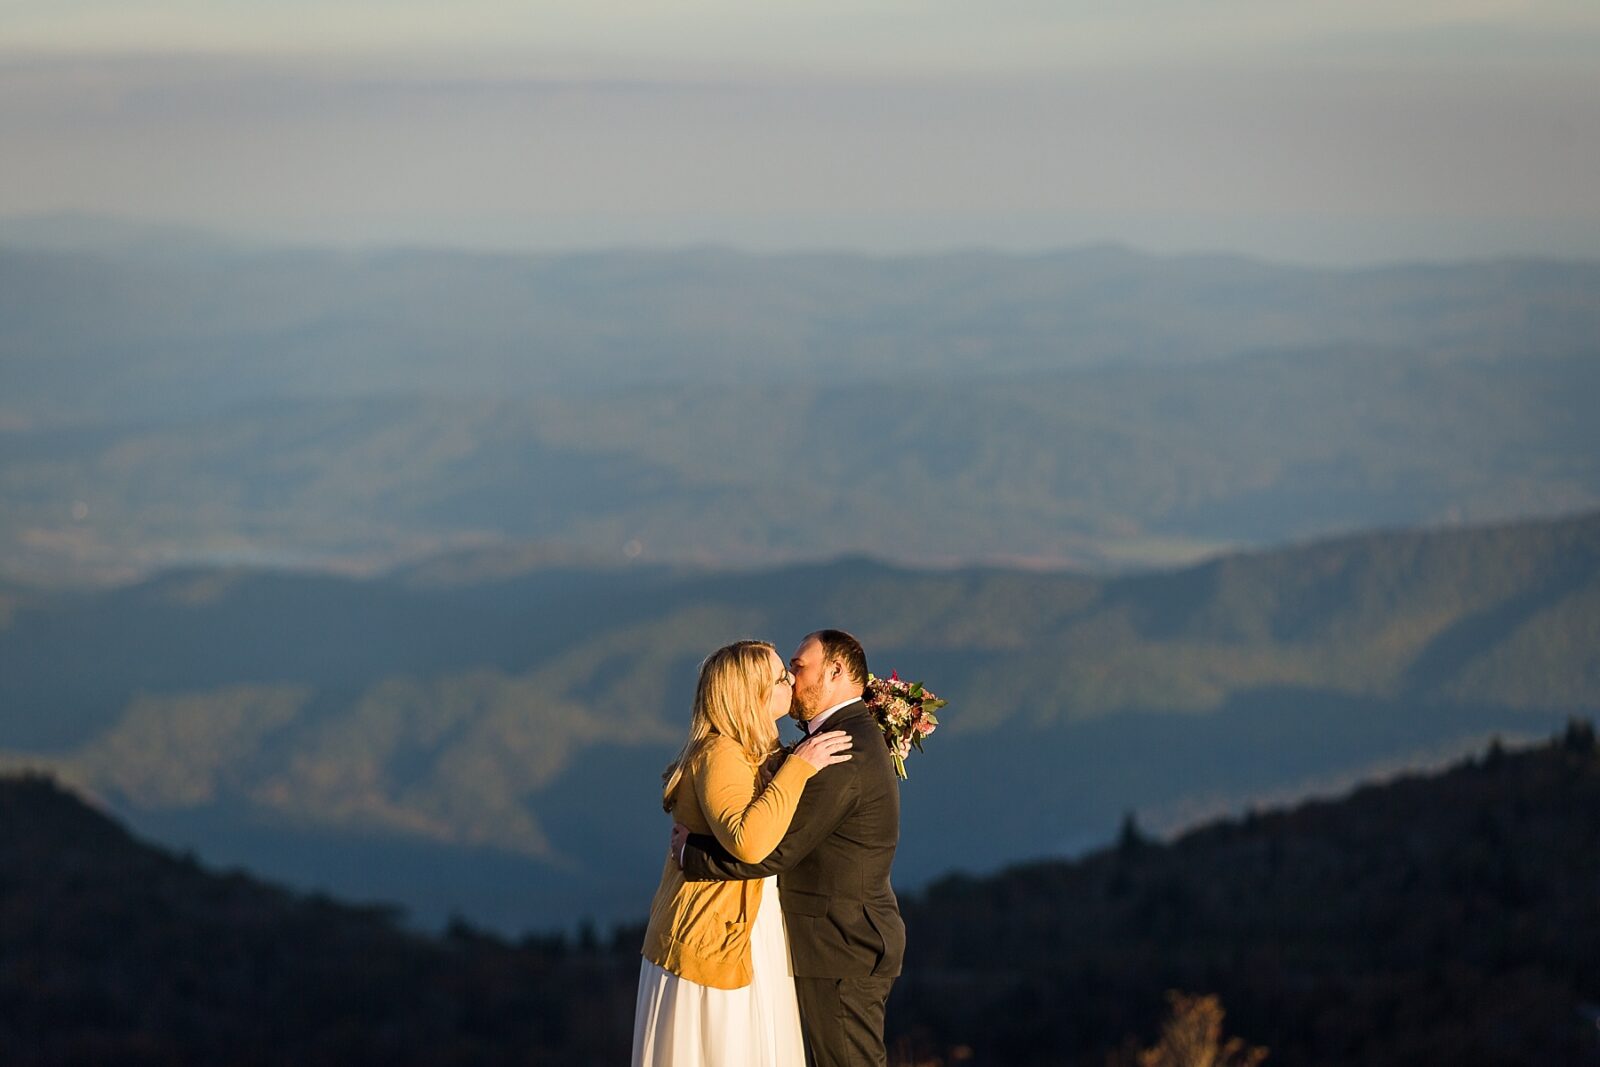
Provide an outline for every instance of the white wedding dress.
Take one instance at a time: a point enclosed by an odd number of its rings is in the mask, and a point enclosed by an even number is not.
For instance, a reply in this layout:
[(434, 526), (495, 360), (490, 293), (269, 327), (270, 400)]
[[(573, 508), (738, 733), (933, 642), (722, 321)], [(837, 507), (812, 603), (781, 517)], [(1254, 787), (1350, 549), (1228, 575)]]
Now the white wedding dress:
[(759, 907), (750, 932), (754, 981), (748, 986), (732, 990), (706, 987), (674, 975), (647, 959), (642, 961), (634, 1025), (632, 1067), (804, 1067), (804, 1052), (787, 939), (774, 875), (764, 880)]

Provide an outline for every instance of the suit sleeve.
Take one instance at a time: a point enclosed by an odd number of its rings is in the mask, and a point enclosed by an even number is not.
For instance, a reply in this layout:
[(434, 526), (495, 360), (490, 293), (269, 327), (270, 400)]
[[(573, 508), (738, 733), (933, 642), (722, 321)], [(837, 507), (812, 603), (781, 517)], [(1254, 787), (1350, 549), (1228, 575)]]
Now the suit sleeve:
[(761, 862), (744, 862), (729, 853), (712, 835), (691, 834), (684, 849), (683, 871), (686, 881), (751, 880), (782, 873), (801, 861), (835, 830), (855, 806), (858, 790), (856, 775), (848, 770), (849, 764), (836, 764), (824, 769), (806, 787), (787, 831), (774, 849)]

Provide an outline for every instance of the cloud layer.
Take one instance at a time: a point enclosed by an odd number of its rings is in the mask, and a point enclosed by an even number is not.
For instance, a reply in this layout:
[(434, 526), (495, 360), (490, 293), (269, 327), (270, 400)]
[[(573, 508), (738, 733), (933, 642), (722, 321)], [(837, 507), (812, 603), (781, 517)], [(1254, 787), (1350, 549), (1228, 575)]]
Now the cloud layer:
[(1112, 237), (1159, 247), (1226, 247), (1313, 260), (1535, 251), (1600, 255), (1600, 13), (1581, 3), (1472, 3), (1289, 5), (1243, 1), (1141, 5), (1005, 3), (978, 13), (965, 4), (766, 5), (758, 12), (728, 3), (519, 5), (483, 0), (449, 7), (401, 3), (29, 3), (0, 12), (0, 136), (12, 151), (0, 176), (0, 216), (80, 209), (316, 240), (572, 246), (710, 240), (772, 248), (825, 244), (888, 249), (978, 243), (1017, 247)]

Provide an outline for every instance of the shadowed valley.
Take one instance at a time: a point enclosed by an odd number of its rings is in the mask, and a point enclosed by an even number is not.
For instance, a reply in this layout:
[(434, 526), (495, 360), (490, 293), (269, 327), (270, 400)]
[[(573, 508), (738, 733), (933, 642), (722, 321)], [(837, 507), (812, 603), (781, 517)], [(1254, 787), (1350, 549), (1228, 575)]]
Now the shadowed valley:
[[(648, 897), (667, 826), (657, 803), (658, 772), (680, 743), (696, 665), (707, 650), (743, 634), (789, 643), (823, 623), (844, 624), (863, 637), (875, 668), (923, 679), (950, 701), (941, 731), (912, 763), (897, 876), (910, 886), (955, 867), (981, 871), (1026, 857), (1073, 853), (1106, 840), (1129, 809), (1160, 830), (1257, 801), (1337, 788), (1364, 774), (1445, 760), (1494, 733), (1528, 737), (1600, 705), (1600, 519), (1591, 516), (1549, 523), (1365, 535), (1118, 579), (989, 569), (915, 571), (863, 560), (735, 574), (652, 567), (504, 569), (504, 559), (455, 559), (374, 580), (236, 570), (178, 572), (103, 593), (8, 589), (0, 646), (0, 745), (5, 766), (46, 769), (104, 799), (142, 831), (224, 861), (357, 896), (399, 900), (430, 925), (455, 912), (506, 930), (629, 916)], [(1029, 797), (1027, 819), (1004, 818), (1015, 795)]]

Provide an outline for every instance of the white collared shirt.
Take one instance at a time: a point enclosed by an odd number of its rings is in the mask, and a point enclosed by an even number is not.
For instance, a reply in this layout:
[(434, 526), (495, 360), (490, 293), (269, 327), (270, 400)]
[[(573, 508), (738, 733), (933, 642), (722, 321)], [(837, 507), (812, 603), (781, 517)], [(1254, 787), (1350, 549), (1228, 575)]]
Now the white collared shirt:
[(856, 702), (862, 698), (858, 696), (850, 698), (827, 709), (804, 724), (806, 736), (811, 736), (819, 730), (823, 722), (833, 714), (842, 708)]

